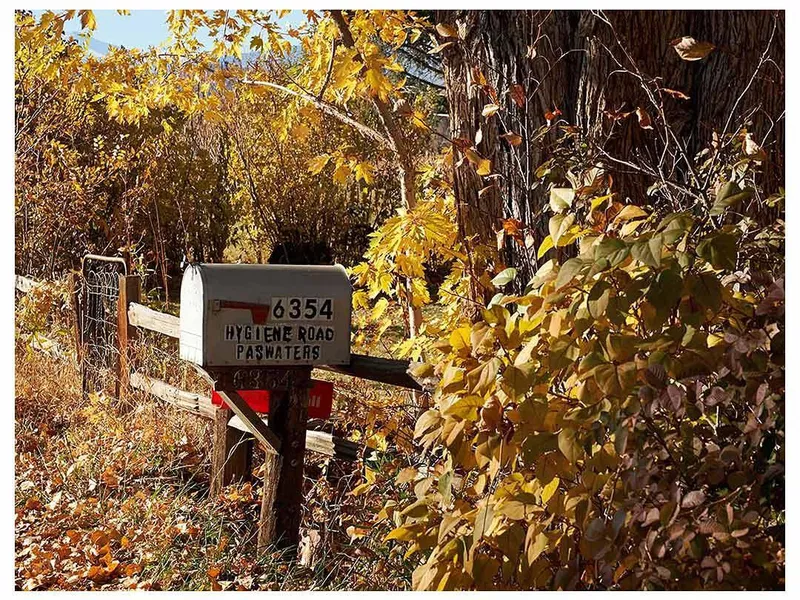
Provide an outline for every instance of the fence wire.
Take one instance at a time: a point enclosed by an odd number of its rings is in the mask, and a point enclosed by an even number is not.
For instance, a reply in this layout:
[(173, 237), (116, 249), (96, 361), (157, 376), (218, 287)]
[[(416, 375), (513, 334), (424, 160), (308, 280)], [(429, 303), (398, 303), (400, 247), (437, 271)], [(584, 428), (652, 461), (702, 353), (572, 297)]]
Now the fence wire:
[(119, 295), (119, 275), (125, 275), (127, 270), (123, 260), (112, 258), (88, 256), (84, 259), (81, 322), (81, 340), (83, 348), (83, 392), (103, 392), (116, 395), (119, 381), (117, 376), (119, 360), (118, 339), (118, 320), (117, 307)]

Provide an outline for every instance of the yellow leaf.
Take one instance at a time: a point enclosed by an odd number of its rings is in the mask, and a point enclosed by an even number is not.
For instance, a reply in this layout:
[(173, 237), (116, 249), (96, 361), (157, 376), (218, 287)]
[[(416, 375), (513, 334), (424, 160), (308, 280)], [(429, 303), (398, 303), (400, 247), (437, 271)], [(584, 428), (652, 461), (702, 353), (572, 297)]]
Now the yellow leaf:
[(401, 526), (393, 530), (385, 537), (385, 541), (392, 540), (408, 541), (412, 541), (417, 534), (411, 529), (406, 527)]
[(346, 530), (347, 534), (351, 537), (351, 541), (361, 538), (365, 537), (369, 532), (367, 528), (352, 526), (351, 524)]
[(451, 333), (449, 340), (450, 344), (454, 351), (457, 351), (464, 348), (469, 349), (471, 344), (470, 340), (471, 328), (470, 326), (462, 326)]
[(296, 138), (301, 141), (307, 138), (311, 131), (309, 127), (303, 123), (296, 123), (291, 130), (292, 136)]
[(592, 212), (598, 208), (598, 207), (606, 202), (612, 198), (612, 195), (601, 196), (593, 199), (590, 206), (590, 212)]
[(308, 163), (309, 168), (309, 172), (316, 175), (322, 171), (330, 160), (330, 156), (328, 154), (324, 154), (311, 159)]
[(614, 220), (615, 223), (620, 223), (631, 220), (644, 218), (648, 216), (647, 212), (635, 205), (627, 205), (618, 213)]
[(542, 503), (546, 504), (554, 494), (557, 489), (560, 482), (559, 477), (554, 477), (543, 489), (541, 495)]
[(623, 238), (631, 234), (642, 225), (647, 221), (639, 219), (641, 220), (630, 221), (624, 224), (620, 229), (620, 234)]
[(682, 60), (693, 61), (700, 60), (706, 57), (715, 49), (714, 45), (708, 42), (698, 41), (689, 36), (685, 36), (673, 40), (670, 42)]
[(554, 213), (561, 213), (570, 208), (575, 197), (575, 191), (570, 188), (559, 188), (555, 187), (550, 190), (550, 197), (549, 204)]
[(453, 44), (455, 42), (449, 41), (442, 44), (436, 45), (435, 47), (428, 51), (428, 54), (435, 54), (439, 53), (447, 47)]
[(349, 494), (353, 496), (357, 496), (366, 493), (373, 484), (368, 483), (364, 483), (355, 487)]
[(568, 229), (558, 241), (558, 246), (562, 247), (572, 243), (578, 238), (585, 234), (587, 230), (582, 229), (577, 225), (573, 225)]
[(440, 23), (436, 25), (436, 31), (443, 37), (450, 37), (454, 38), (458, 36), (456, 29), (450, 25), (444, 23)]
[(386, 298), (380, 298), (376, 303), (371, 313), (371, 319), (374, 321), (378, 321), (383, 315), (388, 307), (389, 303)]
[(475, 368), (467, 373), (466, 378), (469, 385), (471, 393), (475, 394), (482, 395), (492, 387), (494, 386), (497, 374), (503, 362), (497, 357), (494, 357), (488, 361), (480, 364)]
[(528, 547), (527, 554), (528, 563), (531, 564), (548, 548), (549, 539), (544, 532), (539, 532)]
[(395, 479), (395, 483), (400, 484), (407, 483), (412, 481), (416, 479), (419, 473), (417, 469), (413, 467), (408, 467), (401, 470), (398, 474)]
[(475, 165), (479, 165), (482, 160), (484, 160), (482, 156), (478, 152), (472, 148), (466, 148), (464, 151), (465, 155), (469, 162)]
[(355, 175), (357, 180), (363, 179), (365, 183), (369, 185), (373, 183), (374, 177), (374, 167), (370, 163), (364, 162), (360, 162), (355, 165), (354, 170)]
[(368, 68), (366, 72), (366, 82), (372, 94), (378, 96), (384, 101), (388, 99), (388, 95), (393, 89), (391, 84), (382, 71), (383, 70), (379, 67)]
[(81, 11), (81, 15), (80, 20), (82, 29), (96, 30), (96, 20), (93, 11), (89, 10)]
[(556, 244), (558, 243), (560, 238), (572, 227), (576, 216), (572, 213), (567, 215), (561, 214), (557, 214), (552, 217), (549, 222), (549, 230), (551, 237)]
[(476, 170), (478, 175), (483, 176), (487, 176), (491, 174), (491, 161), (487, 159), (481, 159), (478, 165)]
[(537, 252), (537, 258), (542, 258), (547, 251), (551, 249), (554, 245), (552, 236), (548, 235), (543, 241), (539, 248)]
[(346, 184), (347, 180), (351, 173), (350, 167), (346, 164), (342, 163), (337, 166), (335, 170), (333, 178), (335, 182), (341, 185)]

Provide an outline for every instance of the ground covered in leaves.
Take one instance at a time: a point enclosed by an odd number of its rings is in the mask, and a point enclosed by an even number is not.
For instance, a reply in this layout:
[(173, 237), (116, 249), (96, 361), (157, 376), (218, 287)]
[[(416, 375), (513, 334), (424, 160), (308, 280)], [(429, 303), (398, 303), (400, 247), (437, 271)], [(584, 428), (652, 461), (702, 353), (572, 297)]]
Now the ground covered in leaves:
[[(227, 488), (220, 497), (208, 497), (210, 438), (208, 422), (144, 397), (135, 398), (133, 411), (122, 412), (109, 397), (94, 394), (82, 399), (76, 366), (28, 350), (21, 343), (17, 349), (15, 416), (15, 582), (18, 590), (142, 589), (189, 590), (402, 589), (409, 587), (412, 567), (405, 563), (400, 550), (382, 542), (387, 531), (370, 526), (386, 497), (358, 492), (366, 467), (370, 473), (402, 469), (404, 459), (368, 451), (359, 463), (347, 463), (307, 454), (303, 536), (299, 560), (284, 553), (255, 551), (256, 528), (261, 499), (259, 456), (254, 457), (255, 481)], [(338, 423), (351, 438), (374, 439), (369, 445), (386, 446), (385, 437), (370, 434), (376, 424), (362, 414), (360, 430), (351, 420), (360, 411), (352, 410), (348, 422)], [(376, 392), (357, 387), (365, 384), (345, 381), (337, 387), (337, 403), (346, 395), (363, 399)]]

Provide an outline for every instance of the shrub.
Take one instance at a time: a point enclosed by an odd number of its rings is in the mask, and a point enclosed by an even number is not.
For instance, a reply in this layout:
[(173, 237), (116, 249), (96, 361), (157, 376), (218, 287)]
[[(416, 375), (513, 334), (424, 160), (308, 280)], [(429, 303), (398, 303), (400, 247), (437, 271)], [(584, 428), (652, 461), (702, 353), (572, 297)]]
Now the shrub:
[(410, 483), (415, 493), (411, 503), (387, 507), (383, 514), (396, 526), (387, 537), (409, 545), (407, 557), (419, 552), (424, 559), (412, 577), (415, 589), (496, 588), (593, 589), (782, 588), (784, 573), (784, 308), (782, 271), (783, 221), (762, 228), (732, 210), (754, 191), (726, 181), (718, 184), (714, 203), (660, 217), (655, 210), (620, 204), (612, 194), (583, 198), (570, 188), (553, 191), (551, 241), (564, 234), (580, 246), (576, 257), (545, 262), (519, 297), (498, 293), (475, 323), (465, 322), (437, 345), (439, 352), (417, 374), (440, 376), (433, 407), (418, 419), (415, 433), (432, 466)]

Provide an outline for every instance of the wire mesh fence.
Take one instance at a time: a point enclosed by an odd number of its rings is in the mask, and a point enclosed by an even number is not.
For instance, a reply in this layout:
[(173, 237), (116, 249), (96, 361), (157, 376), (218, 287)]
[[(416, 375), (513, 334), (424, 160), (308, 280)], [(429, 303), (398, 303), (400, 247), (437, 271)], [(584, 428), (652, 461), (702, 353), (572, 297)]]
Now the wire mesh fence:
[(84, 392), (103, 392), (116, 395), (119, 382), (118, 377), (119, 354), (118, 335), (118, 307), (120, 275), (127, 275), (127, 268), (123, 259), (88, 255), (84, 258), (81, 321), (80, 326), (82, 350), (82, 384)]

